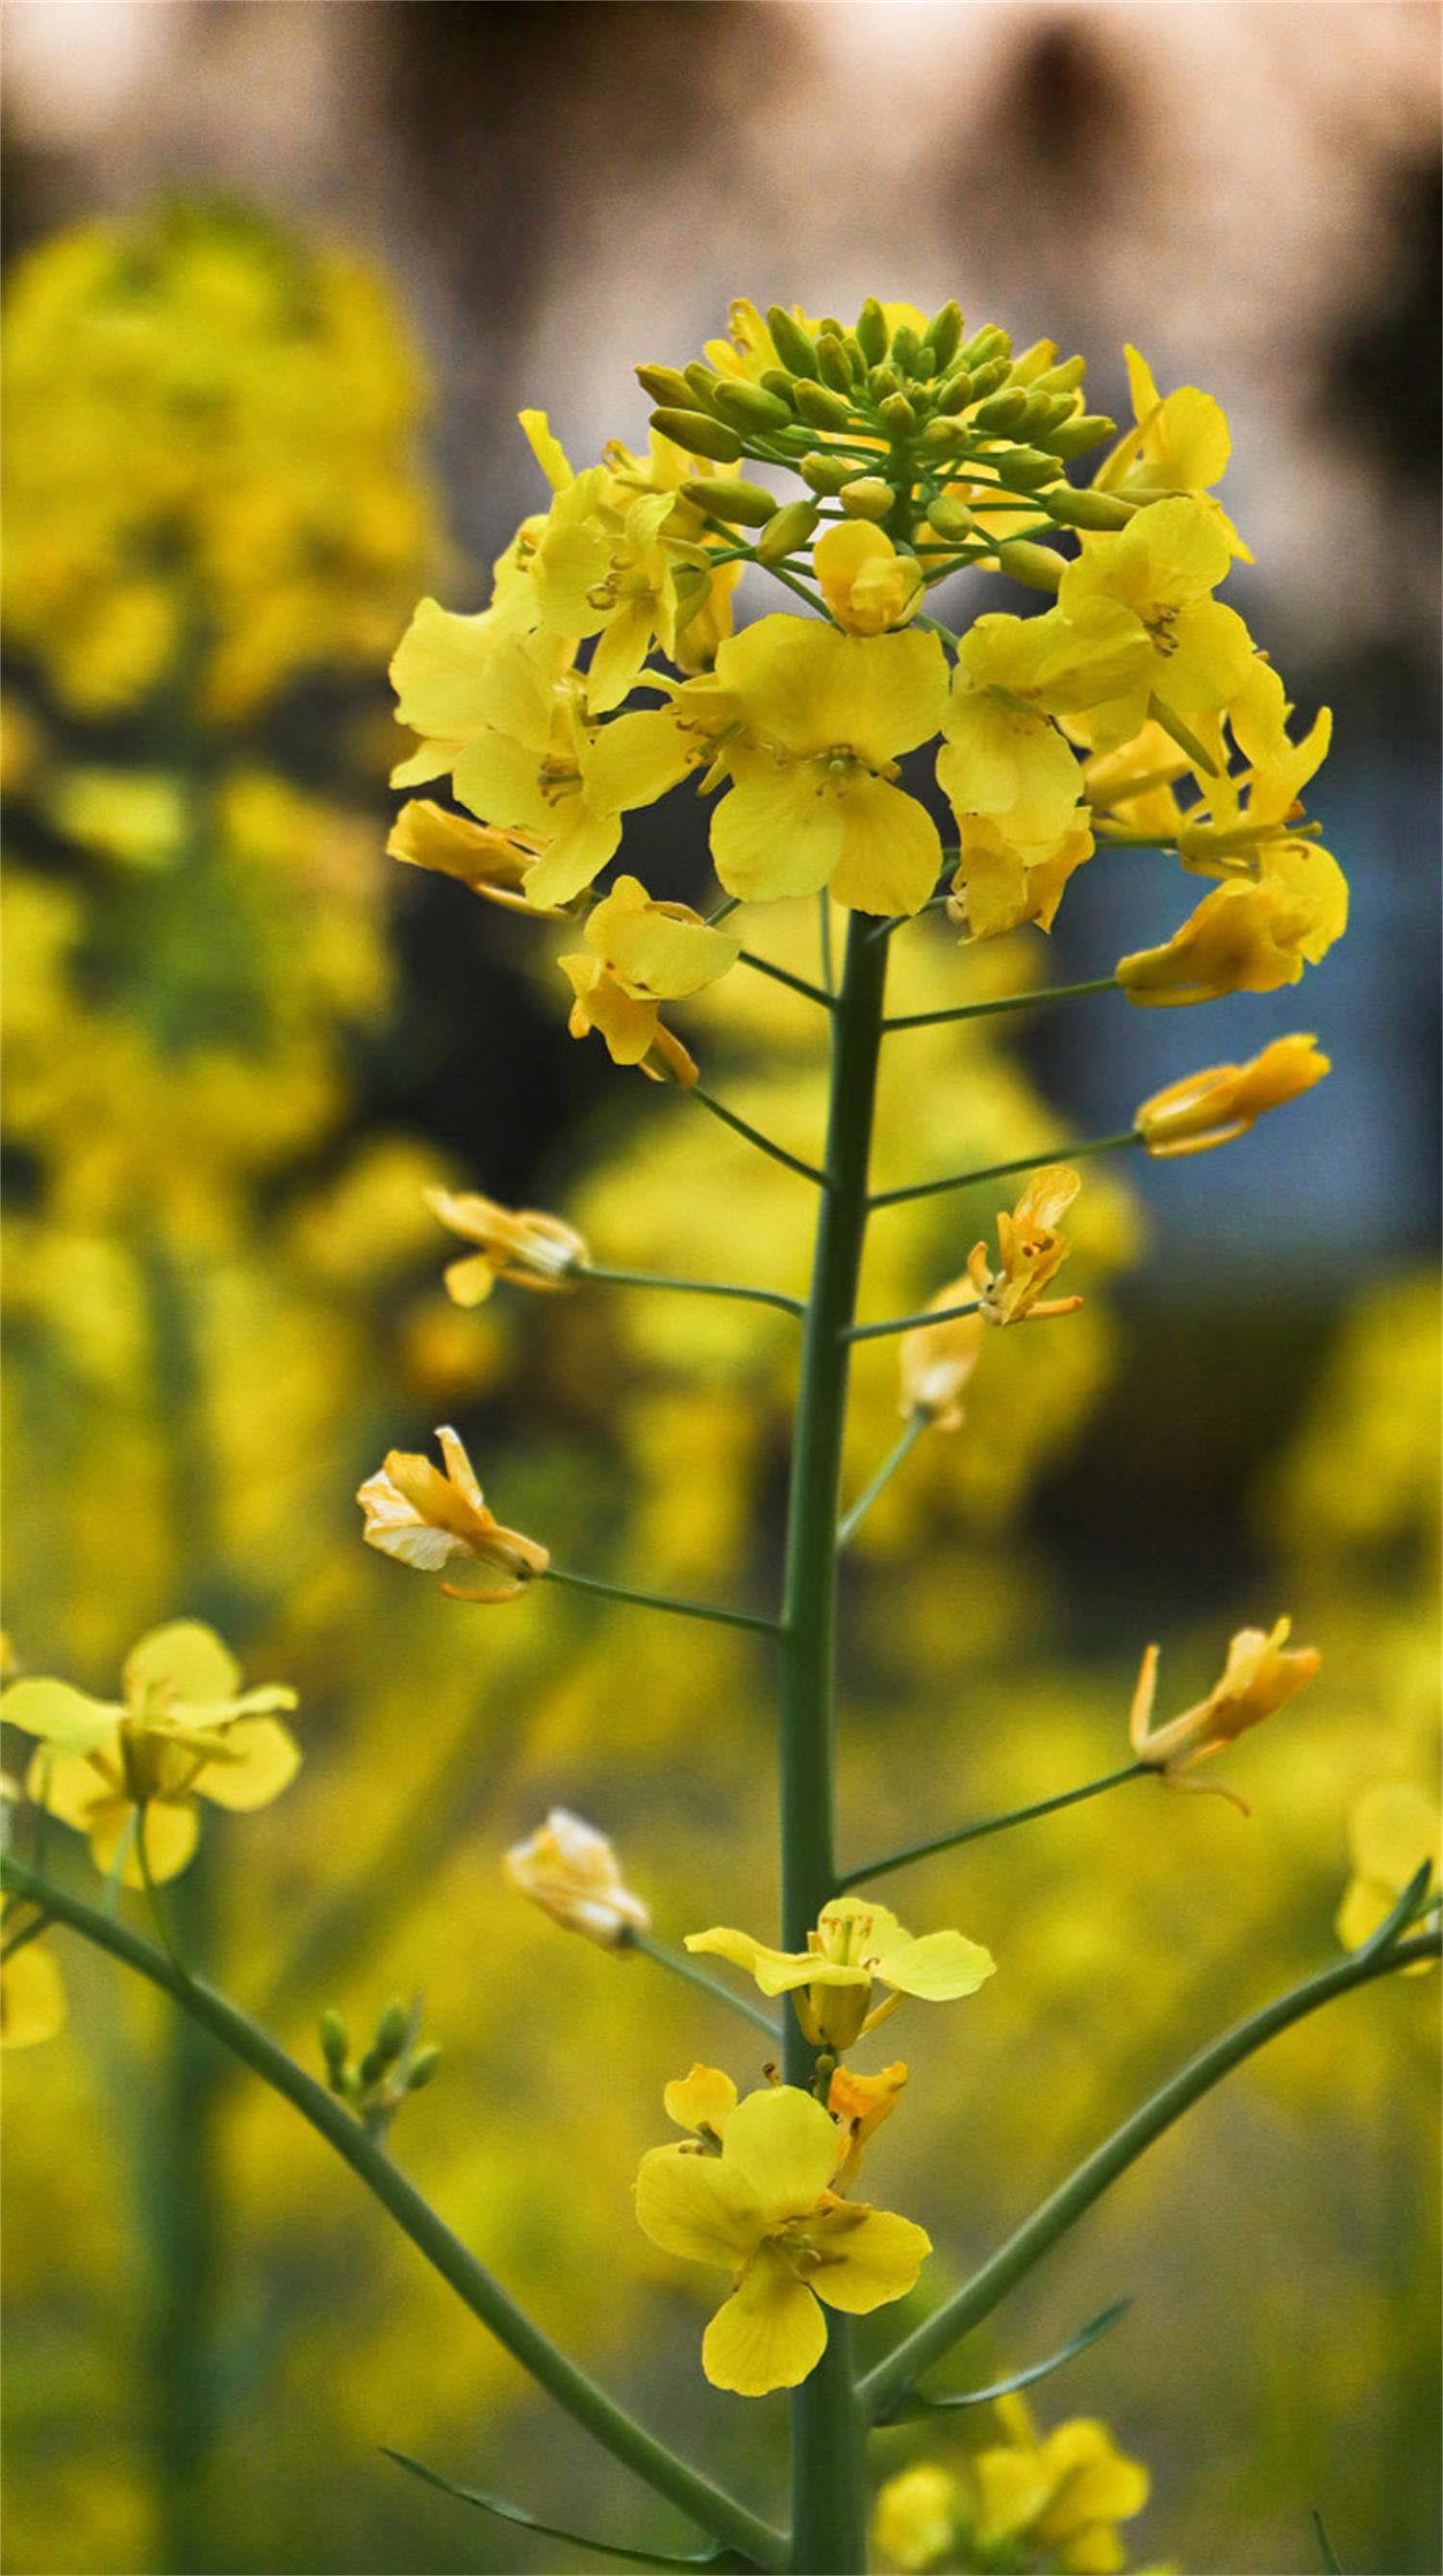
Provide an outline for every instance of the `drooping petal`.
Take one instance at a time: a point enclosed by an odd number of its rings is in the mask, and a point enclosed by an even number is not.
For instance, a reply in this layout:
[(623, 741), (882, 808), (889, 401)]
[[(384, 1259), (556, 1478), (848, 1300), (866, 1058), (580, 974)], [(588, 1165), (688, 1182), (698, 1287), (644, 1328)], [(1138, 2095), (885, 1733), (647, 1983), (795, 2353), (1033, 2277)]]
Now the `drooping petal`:
[(789, 1953), (768, 1947), (747, 1933), (727, 1927), (716, 1927), (685, 1938), (687, 1951), (720, 1957), (753, 1975), (762, 1991), (774, 1996), (807, 1983), (822, 1962), (812, 1953)]
[(300, 1766), (302, 1752), (290, 1730), (272, 1716), (243, 1717), (226, 1730), (223, 1757), (208, 1762), (195, 1783), (199, 1794), (225, 1808), (246, 1813), (264, 1806), (284, 1791)]
[(113, 1741), (121, 1708), (99, 1701), (63, 1682), (37, 1677), (17, 1681), (0, 1695), (0, 1717), (62, 1750), (78, 1753)]
[(707, 2328), (702, 2345), (703, 2368), (712, 2385), (744, 2396), (759, 2396), (798, 2385), (814, 2369), (825, 2348), (828, 2333), (821, 2309), (779, 2248), (763, 2244), (747, 2268), (735, 2292), (722, 2305)]
[(720, 2137), (737, 2103), (737, 2089), (731, 2078), (720, 2070), (697, 2063), (686, 2078), (669, 2082), (663, 2096), (667, 2116), (679, 2126), (695, 2132), (707, 2128)]
[(688, 2260), (731, 2270), (749, 2258), (761, 2240), (766, 2223), (746, 2179), (720, 2159), (678, 2144), (650, 2149), (642, 2158), (636, 2182), (636, 2215), (645, 2234), (664, 2251)]
[(621, 839), (621, 823), (615, 814), (597, 812), (583, 796), (577, 794), (552, 809), (554, 837), (527, 877), (525, 891), (529, 907), (542, 908), (567, 904), (593, 880), (614, 853)]
[(823, 2257), (805, 2276), (817, 2297), (833, 2307), (851, 2314), (866, 2314), (909, 2293), (932, 2246), (925, 2229), (896, 2214), (845, 2202), (808, 2224), (807, 2235)]

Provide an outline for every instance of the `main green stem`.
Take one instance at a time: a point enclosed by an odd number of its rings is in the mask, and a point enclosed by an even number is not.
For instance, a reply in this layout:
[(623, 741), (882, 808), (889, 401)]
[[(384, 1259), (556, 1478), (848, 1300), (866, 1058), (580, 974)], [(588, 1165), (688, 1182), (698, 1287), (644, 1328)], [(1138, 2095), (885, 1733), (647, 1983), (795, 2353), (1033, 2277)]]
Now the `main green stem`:
[[(853, 912), (835, 1011), (825, 1172), (806, 1318), (789, 1496), (781, 1657), (780, 1756), (783, 1946), (805, 1950), (807, 1932), (837, 1890), (834, 1838), (834, 1652), (837, 1514), (850, 1353), (846, 1335), (853, 1318), (867, 1216), (868, 1169), (888, 946), (870, 938), (867, 917)], [(855, 2391), (848, 2321), (831, 2313), (825, 2356), (792, 2399), (793, 2453), (791, 2567), (807, 2576), (853, 2576), (865, 2565), (864, 2439)], [(815, 2054), (791, 2016), (785, 2042), (786, 2080), (808, 2089), (814, 2082)]]

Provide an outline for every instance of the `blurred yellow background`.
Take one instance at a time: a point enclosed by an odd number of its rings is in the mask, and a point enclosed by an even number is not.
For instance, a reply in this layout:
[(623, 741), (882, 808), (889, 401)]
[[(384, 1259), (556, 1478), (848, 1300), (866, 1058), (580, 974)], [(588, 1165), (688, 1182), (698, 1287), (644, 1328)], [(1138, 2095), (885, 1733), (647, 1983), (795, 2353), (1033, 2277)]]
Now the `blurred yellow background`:
[[(386, 1446), (461, 1426), (502, 1517), (549, 1540), (564, 1561), (662, 1588), (768, 1602), (776, 1586), (793, 1327), (780, 1316), (603, 1288), (463, 1315), (422, 1190), (441, 1180), (556, 1209), (586, 1229), (598, 1261), (800, 1285), (809, 1194), (672, 1096), (565, 1036), (552, 942), (385, 858), (386, 661), (418, 592), (471, 607), (485, 564), (535, 495), (512, 414), (545, 402), (575, 454), (645, 418), (633, 360), (678, 362), (719, 325), (728, 293), (852, 308), (868, 290), (1048, 332), (1089, 356), (1098, 405), (1138, 340), (1167, 382), (1199, 380), (1221, 396), (1237, 449), (1228, 498), (1260, 565), (1242, 602), (1305, 712), (1331, 698), (1340, 743), (1319, 806), (1355, 895), (1355, 930), (1303, 995), (1234, 1001), (1183, 1027), (1105, 999), (1003, 1041), (986, 1022), (899, 1038), (877, 1131), (885, 1178), (1113, 1129), (1154, 1084), (1304, 1019), (1335, 1056), (1321, 1094), (1203, 1163), (1095, 1166), (1076, 1230), (1087, 1307), (1065, 1332), (995, 1338), (957, 1435), (933, 1435), (855, 1551), (845, 1619), (844, 1851), (1044, 1796), (1123, 1760), (1126, 1703), (1142, 1644), (1162, 1638), (1170, 1707), (1211, 1680), (1231, 1628), (1289, 1609), (1326, 1668), (1307, 1698), (1233, 1765), (1256, 1811), (1163, 1798), (1150, 1782), (899, 1877), (895, 1904), (916, 1926), (956, 1920), (1003, 1969), (944, 2053), (910, 2033), (909, 2109), (874, 2152), (887, 2200), (925, 2221), (929, 2300), (1219, 2024), (1328, 1956), (1351, 1802), (1378, 1779), (1435, 1780), (1438, 1339), (1430, 1275), (1432, 9), (1374, 0), (1323, 7), (13, 5), (5, 620), (8, 1622), (21, 1667), (108, 1694), (138, 1633), (183, 1611), (300, 1691), (306, 1769), (283, 1802), (256, 1818), (211, 1817), (177, 1929), (220, 1979), (315, 2064), (314, 2016), (337, 2003), (361, 2030), (394, 1991), (423, 1990), (439, 2083), (404, 2115), (396, 2152), (550, 2328), (687, 2444), (760, 2495), (781, 2458), (782, 2402), (723, 2399), (695, 2367), (700, 2292), (651, 2249), (631, 2218), (636, 2155), (661, 2134), (660, 2087), (697, 2055), (755, 2074), (732, 2023), (660, 1975), (568, 1939), (503, 1887), (499, 1851), (554, 1800), (616, 1838), (628, 1876), (673, 1941), (702, 1921), (765, 1923), (773, 1883), (767, 1651), (556, 1592), (485, 1614), (445, 1602), (360, 1546), (352, 1496)], [(8, 2060), (7, 2566), (20, 2572), (556, 2568), (581, 2563), (403, 2482), (383, 2441), (591, 2527), (678, 2537), (449, 2301), (316, 2140), (114, 1971), (61, 1942), (71, 2021), (61, 2039)], [(1253, 2061), (1069, 2238), (961, 2360), (978, 2380), (1026, 2361), (1131, 2292), (1126, 2323), (1040, 2398), (1042, 2421), (1103, 2414), (1155, 2480), (1135, 2553), (1202, 2573), (1312, 2565), (1318, 2505), (1345, 2565), (1437, 2567), (1434, 1989), (1419, 1980), (1350, 2000)], [(1049, 952), (1025, 934), (962, 959), (946, 931), (897, 943), (898, 1010), (1104, 969), (1163, 924), (1155, 880), (1122, 856), (1080, 883)], [(804, 1007), (729, 978), (687, 1015), (718, 1090), (803, 1153), (816, 1146), (821, 1073)], [(908, 1311), (954, 1272), (993, 1212), (988, 1191), (877, 1219), (865, 1311)], [(861, 1346), (848, 1477), (860, 1482), (896, 1424), (895, 1354)], [(669, 895), (697, 885), (644, 819), (634, 863)], [(879, 2443), (886, 2471), (928, 2448), (908, 2431)]]

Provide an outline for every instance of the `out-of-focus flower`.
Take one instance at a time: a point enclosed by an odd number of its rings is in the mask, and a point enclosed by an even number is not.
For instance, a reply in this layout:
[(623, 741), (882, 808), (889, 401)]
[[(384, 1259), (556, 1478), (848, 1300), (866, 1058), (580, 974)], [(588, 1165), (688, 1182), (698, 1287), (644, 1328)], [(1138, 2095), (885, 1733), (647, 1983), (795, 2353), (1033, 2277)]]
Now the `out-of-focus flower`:
[(1150, 1097), (1136, 1110), (1134, 1123), (1153, 1158), (1168, 1158), (1205, 1151), (1247, 1133), (1261, 1114), (1304, 1093), (1321, 1081), (1330, 1069), (1330, 1059), (1319, 1051), (1313, 1035), (1295, 1034), (1276, 1039), (1244, 1065), (1218, 1065), (1183, 1078)]
[[(979, 1313), (950, 1316), (945, 1322), (918, 1325), (902, 1337), (899, 1354), (902, 1414), (908, 1417), (923, 1411), (935, 1428), (946, 1431), (958, 1430), (964, 1418), (961, 1396), (975, 1370), (986, 1335), (986, 1317)], [(930, 1308), (944, 1309), (960, 1305), (973, 1291), (973, 1281), (966, 1273), (940, 1288), (929, 1302)]]
[(738, 943), (706, 924), (689, 906), (652, 901), (638, 879), (624, 874), (587, 918), (584, 934), (591, 956), (563, 956), (558, 962), (575, 995), (569, 1026), (574, 1037), (599, 1030), (615, 1063), (638, 1066), (653, 1078), (692, 1083), (697, 1069), (684, 1047), (659, 1022), (660, 1001), (690, 996), (724, 975), (737, 959)]
[[(1161, 493), (1186, 494), (1197, 500), (1206, 498), (1212, 485), (1221, 480), (1230, 459), (1231, 441), (1226, 415), (1216, 400), (1195, 386), (1184, 386), (1160, 397), (1151, 368), (1136, 347), (1124, 346), (1135, 423), (1103, 461), (1093, 478), (1093, 488), (1141, 501)], [(1250, 562), (1255, 559), (1215, 500), (1209, 502), (1235, 556)]]
[[(720, 1926), (685, 1938), (688, 1951), (722, 1957), (751, 1974), (764, 1995), (792, 1994), (801, 2026), (811, 2045), (841, 2051), (894, 2010), (903, 1995), (939, 2003), (971, 1995), (996, 1970), (989, 1952), (953, 1929), (913, 1937), (889, 1910), (859, 1897), (843, 1896), (824, 1908), (802, 1954), (779, 1951), (738, 1930)], [(871, 1999), (874, 1982), (891, 1990), (884, 2002), (873, 2009)]]
[(735, 2287), (707, 2328), (702, 2345), (703, 2370), (715, 2386), (755, 2397), (805, 2380), (826, 2349), (826, 2324), (819, 2301), (851, 2314), (865, 2314), (910, 2292), (931, 2246), (924, 2229), (901, 2217), (839, 2198), (832, 2187), (847, 2144), (829, 2113), (811, 2096), (791, 2086), (759, 2091), (727, 2108), (720, 2086), (708, 2106), (720, 2151), (685, 2143), (652, 2149), (642, 2159), (636, 2186), (637, 2217), (645, 2233), (665, 2252), (736, 2273)]
[(560, 1924), (609, 1949), (625, 1945), (631, 1930), (648, 1931), (652, 1919), (649, 1907), (624, 1885), (612, 1842), (596, 1828), (568, 1810), (554, 1807), (534, 1834), (507, 1850), (502, 1865), (508, 1881)]
[(389, 1451), (380, 1470), (363, 1484), (356, 1495), (365, 1515), (363, 1535), (368, 1544), (422, 1571), (438, 1571), (455, 1555), (473, 1561), (493, 1581), (480, 1592), (464, 1592), (448, 1584), (441, 1588), (456, 1598), (496, 1604), (516, 1597), (549, 1567), (549, 1551), (537, 1542), (500, 1524), (486, 1506), (462, 1441), (452, 1426), (441, 1426), (436, 1434), (445, 1462), (444, 1474), (422, 1455)]
[(871, 2534), (879, 2554), (904, 2576), (921, 2576), (921, 2571), (939, 2567), (957, 2550), (967, 2525), (966, 2498), (959, 2479), (940, 2465), (922, 2461), (886, 2480), (877, 2494)]
[(486, 1301), (497, 1281), (503, 1279), (535, 1292), (554, 1292), (568, 1286), (576, 1266), (589, 1256), (582, 1234), (562, 1220), (536, 1210), (509, 1210), (481, 1194), (432, 1188), (425, 1192), (426, 1202), (442, 1223), (479, 1248), (475, 1255), (450, 1263), (443, 1274), (448, 1292), (457, 1305), (471, 1307)]
[(937, 829), (923, 807), (896, 784), (898, 759), (937, 731), (946, 705), (946, 667), (937, 637), (921, 634), (846, 635), (816, 621), (772, 614), (721, 643), (713, 679), (685, 684), (675, 703), (677, 722), (711, 729), (731, 784), (712, 817), (710, 849), (726, 891), (746, 901), (769, 901), (828, 888), (839, 903), (879, 914), (916, 912), (931, 895), (942, 863)]
[(1438, 1801), (1410, 1782), (1382, 1782), (1367, 1791), (1353, 1808), (1348, 1821), (1348, 1842), (1352, 1873), (1336, 1918), (1337, 1937), (1346, 1949), (1357, 1949), (1378, 1929), (1425, 1862), (1431, 1868), (1425, 1903), (1436, 1903), (1440, 1864), (1443, 1860), (1443, 1824)]
[(1025, 1320), (1039, 1320), (1075, 1311), (1084, 1302), (1080, 1296), (1045, 1300), (1041, 1294), (1067, 1258), (1071, 1247), (1057, 1230), (1059, 1220), (1081, 1189), (1080, 1176), (1067, 1165), (1045, 1165), (1030, 1177), (1012, 1212), (999, 1211), (997, 1218), (999, 1261), (995, 1267), (990, 1263), (985, 1242), (978, 1242), (968, 1258), (967, 1275), (981, 1302), (981, 1316), (987, 1323), (1002, 1326)]
[(0, 2047), (17, 2047), (38, 2044), (56, 2035), (67, 2019), (68, 2005), (60, 1970), (47, 1945), (29, 1930), (39, 1919), (38, 1908), (23, 1907), (7, 1913), (5, 1928), (6, 1942), (16, 1944), (0, 1964)]
[(1109, 750), (1139, 732), (1154, 702), (1186, 721), (1212, 718), (1244, 686), (1255, 654), (1251, 639), (1238, 613), (1209, 595), (1230, 569), (1231, 547), (1214, 508), (1184, 496), (1143, 507), (1120, 533), (1093, 537), (1064, 572), (1058, 595), (1058, 609), (1072, 619), (1102, 600), (1129, 610), (1147, 649), (1124, 685), (1111, 695), (1098, 695), (1087, 707), (1087, 730), (1094, 749)]
[(1039, 2440), (1027, 2403), (1014, 2394), (997, 2402), (1008, 2436), (1007, 2445), (983, 2450), (968, 2465), (977, 2505), (971, 2540), (987, 2563), (1000, 2563), (991, 2556), (1021, 2543), (1070, 2576), (1110, 2576), (1126, 2564), (1117, 2525), (1143, 2511), (1151, 2488), (1146, 2467), (1120, 2453), (1107, 2426), (1096, 2419), (1074, 2418)]
[(1268, 992), (1300, 980), (1305, 962), (1318, 963), (1347, 926), (1347, 883), (1328, 851), (1301, 839), (1270, 848), (1266, 872), (1256, 881), (1232, 879), (1216, 887), (1165, 945), (1122, 957), (1116, 975), (1129, 1000), (1141, 1006), (1190, 1005), (1238, 991)]
[[(531, 904), (525, 892), (526, 882), (545, 844), (539, 836), (476, 823), (437, 804), (434, 800), (412, 798), (401, 807), (386, 843), (387, 854), (401, 862), (452, 878), (482, 898), (516, 911), (546, 914), (548, 907)], [(553, 913), (562, 918), (560, 906)]]
[(151, 1631), (134, 1647), (124, 1666), (121, 1703), (104, 1703), (57, 1679), (24, 1678), (0, 1694), (0, 1717), (40, 1739), (27, 1779), (28, 1794), (40, 1805), (89, 1837), (92, 1860), (103, 1874), (118, 1864), (122, 1883), (135, 1888), (146, 1884), (138, 1843), (142, 1835), (149, 1874), (157, 1883), (178, 1875), (193, 1855), (199, 1830), (197, 1797), (234, 1810), (249, 1811), (267, 1804), (286, 1788), (300, 1764), (299, 1747), (273, 1712), (295, 1708), (296, 1693), (279, 1684), (242, 1690), (238, 1665), (217, 1635), (198, 1622), (178, 1621)]
[(1216, 1781), (1195, 1781), (1185, 1775), (1281, 1707), (1318, 1672), (1322, 1657), (1314, 1647), (1285, 1651), (1292, 1624), (1285, 1616), (1268, 1632), (1248, 1627), (1233, 1636), (1223, 1674), (1204, 1700), (1155, 1730), (1151, 1726), (1160, 1649), (1154, 1644), (1145, 1649), (1130, 1715), (1129, 1738), (1138, 1761), (1156, 1770), (1169, 1786), (1215, 1792), (1248, 1814), (1245, 1800)]
[(816, 543), (812, 564), (826, 605), (838, 625), (854, 635), (874, 636), (906, 623), (921, 603), (924, 587), (921, 565), (914, 556), (900, 556), (887, 533), (873, 522), (853, 520), (829, 527)]

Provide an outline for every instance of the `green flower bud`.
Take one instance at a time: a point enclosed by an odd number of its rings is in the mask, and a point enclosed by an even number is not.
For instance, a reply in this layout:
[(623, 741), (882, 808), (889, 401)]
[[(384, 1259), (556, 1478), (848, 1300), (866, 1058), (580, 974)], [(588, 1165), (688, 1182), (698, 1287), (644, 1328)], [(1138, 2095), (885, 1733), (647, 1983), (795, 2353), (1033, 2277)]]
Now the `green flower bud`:
[(403, 2002), (397, 1997), (388, 2004), (377, 2021), (372, 2044), (361, 2061), (359, 2072), (362, 2085), (368, 2087), (377, 2083), (406, 2047), (410, 2032), (410, 2016)]
[(976, 397), (976, 383), (970, 370), (964, 366), (955, 368), (936, 388), (933, 398), (935, 410), (941, 414), (957, 414), (969, 406)]
[(772, 494), (746, 481), (726, 478), (711, 478), (686, 482), (681, 485), (682, 494), (713, 516), (730, 524), (764, 526), (778, 510), (778, 501)]
[(678, 370), (666, 366), (640, 365), (634, 369), (639, 382), (655, 403), (684, 408), (692, 408), (694, 396), (685, 376)]
[(839, 393), (849, 394), (852, 386), (852, 374), (841, 336), (824, 332), (819, 338), (817, 346), (818, 371), (824, 383)]
[(879, 476), (863, 476), (845, 485), (838, 494), (842, 508), (849, 516), (873, 520), (883, 519), (892, 508), (895, 497), (891, 485)]
[(922, 432), (918, 443), (922, 454), (930, 458), (961, 455), (967, 441), (968, 431), (954, 418), (939, 416), (928, 423)]
[(855, 471), (855, 465), (814, 450), (800, 460), (797, 471), (813, 492), (823, 497), (836, 497)]
[(819, 321), (817, 332), (818, 346), (823, 337), (835, 338), (839, 343), (845, 338), (845, 327), (838, 317), (827, 315)]
[(409, 2092), (418, 2091), (431, 2082), (439, 2068), (443, 2053), (439, 2046), (429, 2045), (417, 2051), (404, 2075), (405, 2089)]
[(924, 367), (921, 341), (914, 327), (904, 323), (897, 328), (892, 337), (889, 354), (891, 362), (905, 379), (928, 372)]
[(715, 371), (699, 361), (689, 362), (683, 371), (692, 402), (705, 411), (714, 412), (716, 390), (721, 380)]
[(933, 316), (924, 333), (924, 344), (934, 352), (939, 372), (947, 369), (960, 344), (963, 327), (963, 317), (955, 300), (950, 300)]
[(1066, 564), (1063, 558), (1050, 548), (1024, 540), (1011, 540), (999, 544), (996, 550), (1000, 570), (1023, 586), (1052, 594), (1057, 593)]
[(1030, 390), (1050, 366), (1052, 343), (1039, 339), (1022, 352), (1014, 355), (1012, 362), (1013, 379)]
[(767, 322), (780, 364), (796, 376), (816, 376), (817, 354), (811, 335), (794, 315), (775, 303), (768, 309)]
[(975, 398), (980, 402), (1006, 383), (1011, 373), (1010, 362), (1005, 355), (1000, 354), (971, 366), (970, 370)]
[(1086, 369), (1086, 359), (1079, 355), (1075, 355), (1038, 375), (1034, 380), (1032, 389), (1036, 392), (1058, 393), (1075, 391), (1082, 384)]
[(742, 445), (734, 431), (703, 413), (666, 407), (654, 410), (650, 417), (650, 426), (692, 454), (705, 456), (717, 462), (734, 463), (741, 459)]
[(868, 362), (874, 365), (881, 361), (887, 349), (888, 331), (882, 307), (875, 297), (868, 297), (862, 308), (855, 329), (855, 336)]
[(1017, 425), (1026, 410), (1028, 397), (1022, 389), (1014, 387), (992, 395), (981, 403), (975, 415), (975, 427), (990, 433), (1008, 433)]
[(1017, 425), (1017, 435), (1036, 441), (1040, 433), (1054, 428), (1070, 416), (1073, 407), (1068, 395), (1055, 396), (1044, 394), (1034, 388), (1027, 396), (1025, 409)]
[(1114, 531), (1127, 525), (1134, 513), (1135, 505), (1115, 495), (1079, 489), (1060, 482), (1041, 504), (1059, 525), (1092, 531)]
[(894, 438), (906, 438), (915, 435), (919, 425), (916, 410), (905, 394), (897, 393), (882, 400), (878, 407), (880, 420)]
[(846, 396), (810, 379), (801, 379), (795, 384), (794, 397), (796, 410), (801, 417), (813, 425), (824, 429), (841, 430), (851, 425), (854, 417), (852, 404)]
[(756, 558), (765, 565), (780, 560), (809, 541), (818, 523), (820, 513), (815, 503), (798, 500), (779, 508), (768, 522), (757, 542)]
[(344, 2069), (348, 2054), (348, 2036), (343, 2018), (335, 2008), (328, 2008), (320, 2015), (319, 2026), (320, 2047), (328, 2074), (334, 2086)]
[(852, 382), (857, 385), (865, 381), (869, 361), (854, 333), (843, 334), (841, 346), (846, 357)]
[(974, 531), (976, 524), (973, 513), (968, 507), (952, 496), (942, 494), (931, 502), (926, 513), (928, 523), (938, 535), (950, 542), (960, 542)]
[(1069, 461), (1115, 433), (1117, 423), (1107, 416), (1080, 414), (1063, 421), (1037, 442), (1064, 461)]
[(868, 378), (868, 388), (875, 401), (880, 402), (901, 391), (902, 385), (899, 373), (891, 363), (871, 367)]
[(785, 403), (790, 411), (792, 404), (793, 378), (790, 372), (779, 368), (763, 369), (758, 380), (762, 389), (774, 395)]
[(1010, 335), (997, 325), (981, 327), (964, 345), (958, 354), (970, 365), (1010, 355)]
[(988, 460), (994, 465), (1000, 479), (1007, 488), (1027, 492), (1058, 478), (1058, 464), (1055, 458), (1029, 446), (1020, 445)]
[(764, 433), (792, 426), (793, 414), (789, 403), (766, 391), (761, 386), (744, 382), (723, 380), (718, 384), (714, 398), (715, 408), (722, 419), (743, 432)]

